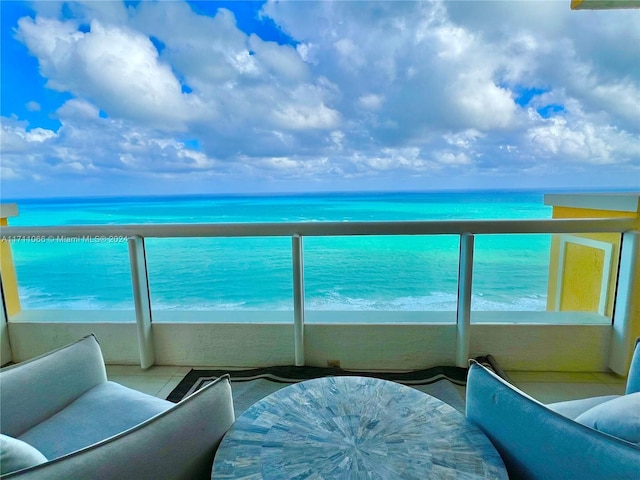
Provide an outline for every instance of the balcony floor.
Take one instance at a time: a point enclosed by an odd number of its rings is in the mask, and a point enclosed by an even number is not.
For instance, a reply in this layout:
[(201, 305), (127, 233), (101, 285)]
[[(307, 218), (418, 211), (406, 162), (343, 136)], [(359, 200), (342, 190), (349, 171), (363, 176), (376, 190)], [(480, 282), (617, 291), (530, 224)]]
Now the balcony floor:
[[(543, 372), (507, 371), (508, 374), (517, 387), (543, 403), (548, 403), (603, 395), (624, 394), (626, 379), (615, 374), (591, 372)], [(190, 367), (165, 366), (155, 366), (147, 370), (143, 370), (136, 366), (107, 365), (108, 379), (117, 382), (134, 389), (165, 399), (190, 370)], [(464, 396), (464, 388), (460, 387), (460, 393)]]

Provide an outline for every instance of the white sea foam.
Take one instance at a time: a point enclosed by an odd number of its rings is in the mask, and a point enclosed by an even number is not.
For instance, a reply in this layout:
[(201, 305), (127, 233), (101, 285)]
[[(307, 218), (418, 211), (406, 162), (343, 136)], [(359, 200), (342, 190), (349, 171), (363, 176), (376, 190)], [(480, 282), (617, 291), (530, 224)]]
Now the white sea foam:
[[(345, 296), (338, 292), (332, 291), (321, 297), (312, 297), (305, 300), (306, 310), (327, 311), (454, 311), (457, 307), (457, 299), (455, 294), (443, 292), (436, 292), (423, 296), (407, 296), (389, 299), (363, 298)], [(23, 309), (84, 310), (130, 310), (134, 308), (133, 302), (111, 302), (97, 299), (91, 296), (73, 296), (63, 299), (34, 287), (20, 287), (19, 292)], [(166, 311), (241, 311), (246, 310), (289, 311), (293, 309), (292, 302), (282, 300), (269, 303), (230, 302), (192, 299), (186, 302), (152, 302), (152, 309)], [(492, 300), (480, 295), (473, 295), (472, 300), (472, 311), (544, 311), (546, 307), (546, 296), (530, 295), (497, 300)]]
[[(457, 307), (457, 299), (455, 294), (444, 292), (436, 292), (423, 296), (407, 296), (389, 299), (353, 297), (343, 295), (338, 292), (332, 291), (320, 297), (310, 297), (305, 300), (306, 310), (325, 311), (455, 311)], [(71, 296), (63, 299), (34, 287), (19, 287), (22, 309), (83, 310), (130, 310), (134, 308), (133, 301), (112, 302), (104, 300), (99, 300), (92, 296)], [(242, 311), (247, 310), (290, 311), (294, 308), (291, 301), (282, 300), (266, 303), (254, 303), (243, 301), (232, 302), (190, 299), (189, 301), (181, 302), (152, 301), (152, 309), (164, 311)], [(509, 298), (489, 299), (481, 295), (472, 295), (472, 311), (546, 311), (546, 297), (541, 295), (529, 295)]]
[(129, 302), (120, 301), (116, 302), (105, 300), (99, 300), (94, 296), (67, 296), (64, 298), (35, 287), (25, 287), (19, 286), (19, 292), (20, 302), (23, 310), (40, 310), (44, 309), (55, 310), (134, 310), (133, 301)]
[[(335, 291), (322, 298), (313, 298), (305, 301), (306, 308), (310, 310), (333, 311), (354, 311), (358, 310), (371, 311), (452, 311), (457, 309), (457, 296), (451, 293), (441, 292), (436, 292), (423, 296), (408, 296), (390, 299), (375, 299), (346, 297)], [(472, 298), (472, 310), (483, 311), (544, 311), (546, 307), (546, 297), (542, 296), (511, 297), (506, 301), (490, 300), (475, 294)]]
[(156, 310), (169, 311), (226, 311), (247, 310), (245, 302), (209, 302), (187, 303), (182, 304), (178, 303), (171, 304), (159, 302), (152, 302), (152, 308)]

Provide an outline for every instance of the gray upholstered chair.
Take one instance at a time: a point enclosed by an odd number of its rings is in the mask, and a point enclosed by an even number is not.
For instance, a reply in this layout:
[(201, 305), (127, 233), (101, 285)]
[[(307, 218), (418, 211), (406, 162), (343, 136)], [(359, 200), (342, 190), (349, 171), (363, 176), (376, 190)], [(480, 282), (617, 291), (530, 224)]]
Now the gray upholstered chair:
[(234, 421), (234, 415), (229, 377), (223, 377), (176, 404), (144, 394), (107, 380), (104, 362), (99, 345), (94, 336), (90, 335), (70, 345), (39, 357), (0, 370), (0, 467), (7, 478), (24, 480), (29, 479), (65, 480), (74, 479), (209, 479), (215, 451), (224, 434)]
[(466, 401), (466, 417), (488, 436), (502, 457), (510, 478), (528, 480), (582, 479), (597, 480), (640, 480), (640, 344), (637, 343), (629, 374), (625, 395), (616, 395), (545, 405), (530, 397), (475, 361), (471, 363), (467, 382)]

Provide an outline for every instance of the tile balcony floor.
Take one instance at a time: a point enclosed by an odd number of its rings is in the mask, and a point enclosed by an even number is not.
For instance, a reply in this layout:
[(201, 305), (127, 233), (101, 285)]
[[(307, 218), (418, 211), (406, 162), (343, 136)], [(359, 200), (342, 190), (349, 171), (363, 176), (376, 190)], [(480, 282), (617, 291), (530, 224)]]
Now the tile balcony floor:
[[(534, 398), (543, 403), (548, 403), (603, 395), (624, 394), (626, 378), (607, 373), (589, 372), (543, 372), (509, 371), (507, 373), (516, 386)], [(134, 389), (165, 399), (191, 369), (190, 367), (167, 366), (154, 366), (147, 370), (143, 370), (136, 366), (107, 365), (108, 379), (117, 382)], [(460, 393), (464, 396), (464, 389), (460, 387)]]

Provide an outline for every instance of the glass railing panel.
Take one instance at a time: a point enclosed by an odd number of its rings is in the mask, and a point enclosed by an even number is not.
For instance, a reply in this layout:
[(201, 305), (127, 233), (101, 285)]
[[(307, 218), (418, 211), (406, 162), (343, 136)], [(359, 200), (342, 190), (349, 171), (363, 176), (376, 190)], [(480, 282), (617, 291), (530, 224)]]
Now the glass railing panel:
[[(471, 323), (607, 323), (611, 314), (603, 307), (599, 312), (597, 306), (600, 296), (600, 288), (612, 290), (608, 298), (613, 298), (613, 284), (601, 282), (604, 265), (604, 253), (583, 244), (592, 240), (584, 240), (582, 235), (514, 234), (510, 235), (476, 235), (475, 242)], [(608, 268), (605, 276), (609, 279), (612, 271)], [(609, 243), (609, 248), (613, 251), (614, 247)], [(606, 261), (612, 268), (613, 262)]]
[(547, 302), (547, 282), (549, 271), (549, 249), (551, 241), (550, 235), (517, 234), (519, 235), (476, 235), (475, 242), (472, 299), (471, 307), (473, 311), (545, 311)]
[[(458, 257), (458, 235), (442, 235), (437, 236), (365, 236), (343, 237), (305, 237), (304, 242), (305, 264), (305, 293), (306, 321), (405, 322), (420, 321), (455, 322)], [(320, 315), (313, 312), (343, 312), (333, 317), (327, 313)], [(367, 315), (367, 312), (387, 312), (384, 314)], [(425, 312), (419, 316), (408, 312)]]
[[(42, 237), (36, 237), (32, 240), (12, 241), (11, 247), (17, 279), (20, 302), (22, 311), (63, 310), (72, 312), (68, 315), (48, 315), (46, 320), (57, 321), (135, 321), (135, 317), (128, 246), (126, 237), (92, 237), (46, 239)], [(100, 314), (82, 316), (72, 313), (79, 311), (92, 311)]]
[[(284, 237), (242, 238), (181, 238), (145, 239), (153, 321), (222, 321), (293, 322), (291, 239)], [(188, 312), (184, 315), (174, 315), (169, 312)]]

